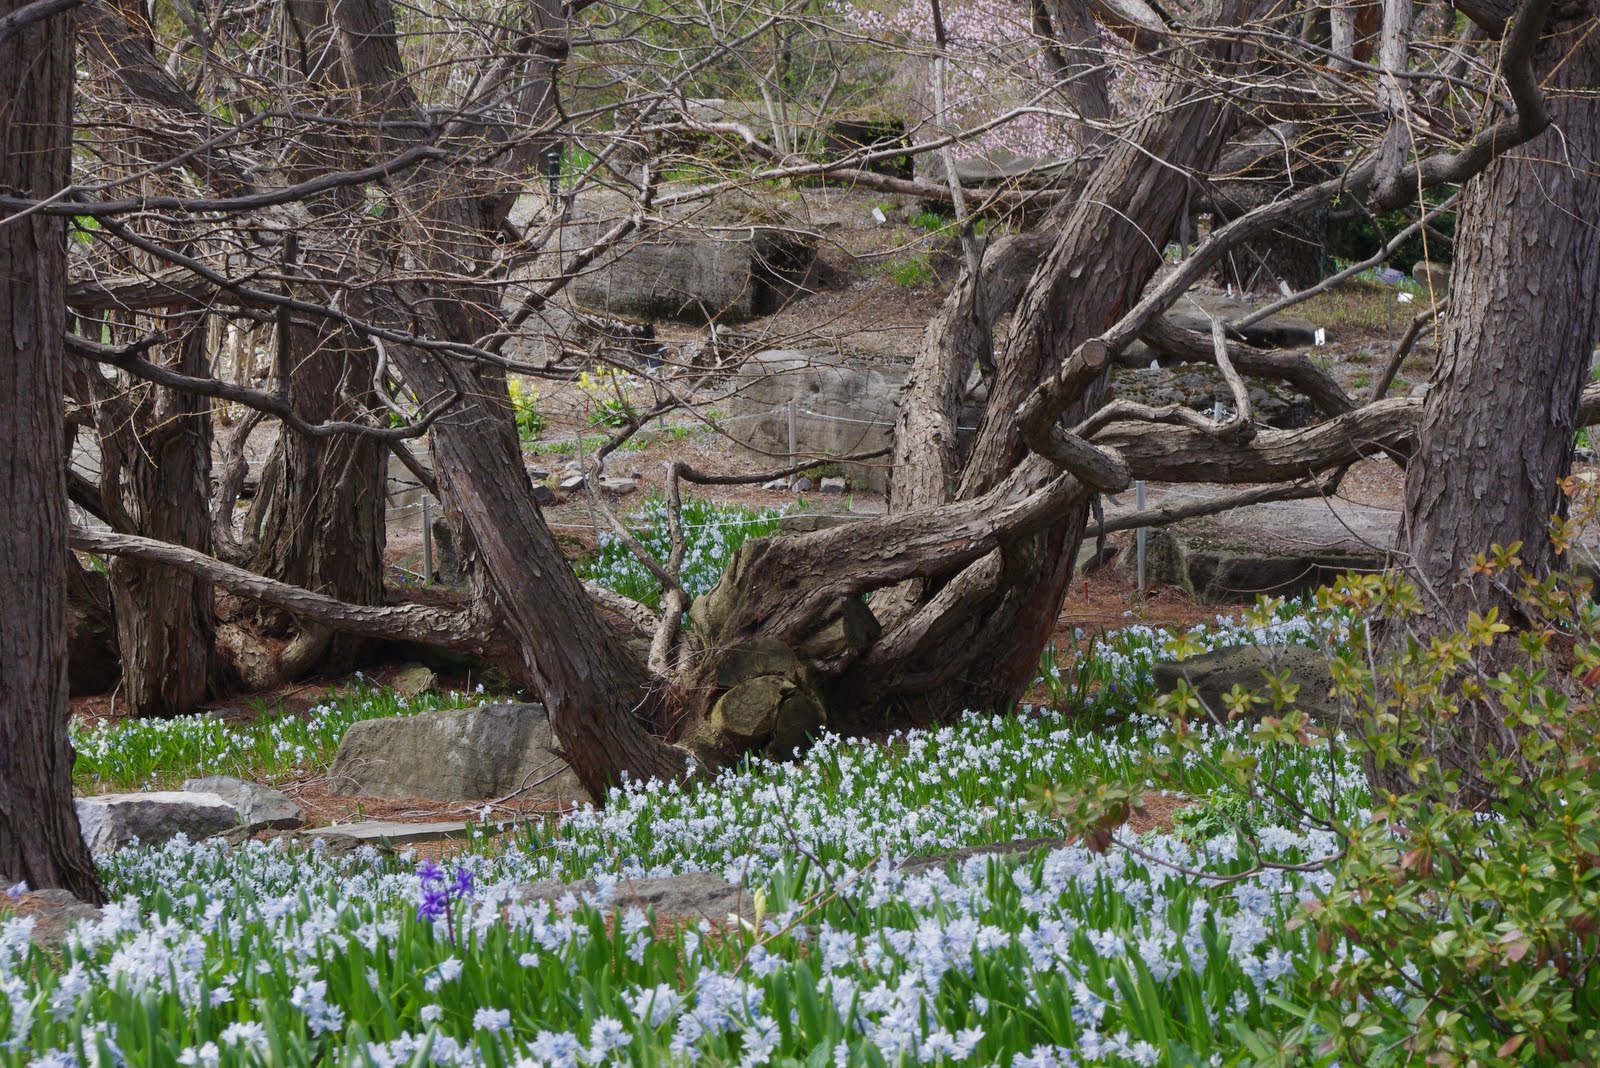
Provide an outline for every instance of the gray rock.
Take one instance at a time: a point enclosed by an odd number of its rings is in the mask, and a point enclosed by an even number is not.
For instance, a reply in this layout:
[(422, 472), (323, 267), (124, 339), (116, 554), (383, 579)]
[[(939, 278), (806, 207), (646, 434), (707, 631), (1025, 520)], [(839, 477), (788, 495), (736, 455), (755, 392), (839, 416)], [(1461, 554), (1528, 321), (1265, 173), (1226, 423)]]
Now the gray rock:
[(762, 490), (775, 491), (789, 491), (789, 479), (780, 477), (770, 480), (762, 485)]
[[(365, 821), (303, 831), (300, 837), (314, 840), (318, 835), (332, 838), (349, 839), (368, 844), (386, 843), (390, 845), (401, 845), (460, 839), (467, 837), (469, 825), (466, 821), (443, 821), (428, 823), (408, 823), (396, 821)], [(490, 830), (499, 830), (511, 826), (509, 822), (487, 824)]]
[(304, 821), (302, 810), (291, 799), (276, 789), (230, 776), (213, 776), (187, 780), (183, 784), (184, 791), (215, 794), (236, 808), (238, 824), (248, 832), (264, 829), (292, 829), (300, 827)]
[(981, 157), (958, 159), (953, 163), (957, 178), (965, 186), (978, 187), (1010, 185), (1020, 185), (1030, 187), (1046, 187), (1057, 184), (1073, 170), (1073, 161), (1054, 157), (1022, 157), (1000, 148)]
[[(1242, 689), (1264, 695), (1268, 687), (1268, 676), (1288, 671), (1291, 682), (1299, 685), (1295, 706), (1321, 724), (1339, 724), (1342, 717), (1340, 706), (1330, 695), (1333, 682), (1326, 657), (1318, 651), (1299, 645), (1279, 646), (1239, 646), (1201, 654), (1179, 662), (1163, 662), (1153, 665), (1153, 678), (1157, 693), (1172, 693), (1180, 678), (1187, 679), (1206, 708), (1218, 717), (1226, 719), (1229, 715), (1224, 698), (1236, 684)], [(1252, 706), (1255, 716), (1271, 714), (1270, 703)]]
[(810, 492), (814, 487), (813, 480), (808, 477), (803, 475), (794, 480), (792, 488), (794, 492), (799, 493)]
[(778, 522), (778, 531), (785, 534), (808, 533), (871, 519), (873, 515), (865, 514), (856, 515), (848, 514), (829, 514), (800, 511), (781, 517)]
[(586, 482), (586, 477), (582, 474), (572, 474), (565, 477), (559, 482), (559, 488), (564, 492), (571, 492), (583, 488)]
[(639, 485), (636, 480), (629, 478), (603, 477), (599, 481), (599, 487), (604, 491), (616, 495), (626, 495), (637, 491)]
[(828, 477), (821, 480), (819, 492), (826, 494), (845, 494), (847, 487), (847, 481), (841, 477)]
[[(1170, 368), (1120, 369), (1113, 373), (1113, 392), (1116, 397), (1156, 407), (1178, 403), (1193, 408), (1209, 417), (1219, 402), (1231, 412), (1235, 406), (1231, 389), (1214, 366), (1199, 364), (1177, 364)], [(1315, 415), (1315, 409), (1306, 397), (1278, 387), (1254, 384), (1249, 391), (1255, 419), (1277, 429), (1293, 429), (1307, 425)]]
[(1135, 340), (1127, 345), (1117, 357), (1117, 363), (1125, 367), (1141, 369), (1150, 367), (1158, 358), (1159, 354), (1143, 341)]
[[(1173, 324), (1210, 337), (1212, 317), (1233, 319), (1251, 312), (1255, 306), (1243, 301), (1217, 294), (1191, 292), (1177, 302), (1165, 316)], [(1309, 321), (1292, 316), (1279, 314), (1270, 316), (1243, 329), (1242, 336), (1252, 345), (1287, 348), (1315, 344), (1316, 326)]]
[[(657, 919), (676, 918), (694, 920), (705, 918), (717, 923), (726, 922), (731, 915), (749, 920), (754, 918), (754, 901), (750, 892), (711, 873), (689, 873), (683, 875), (622, 881), (616, 884), (610, 907), (619, 910), (635, 907), (653, 911)], [(598, 886), (592, 879), (569, 883), (549, 880), (518, 887), (517, 897), (526, 902), (558, 902), (570, 894), (581, 901), (597, 893)]]
[(549, 505), (556, 502), (556, 494), (547, 484), (541, 481), (533, 484), (532, 493), (535, 501), (541, 505)]
[[(1332, 582), (1347, 571), (1370, 571), (1384, 568), (1388, 549), (1395, 544), (1398, 512), (1334, 499), (1330, 501), (1296, 501), (1259, 504), (1147, 532), (1145, 573), (1148, 582), (1178, 586), (1203, 603), (1249, 603), (1259, 595), (1290, 596), (1307, 593)], [(1225, 489), (1173, 487), (1160, 492), (1150, 506), (1203, 500)], [(1137, 566), (1131, 535), (1116, 564), (1121, 574), (1132, 577)], [(1132, 508), (1130, 495), (1108, 506), (1108, 514), (1117, 515)]]
[[(825, 459), (891, 447), (898, 402), (907, 378), (906, 366), (854, 361), (833, 352), (801, 350), (769, 350), (754, 353), (728, 383), (735, 389), (727, 402), (738, 422), (732, 424), (734, 438), (766, 457), (787, 454), (789, 443), (787, 405), (796, 402), (795, 445), (801, 454)], [(843, 464), (845, 474), (857, 485), (879, 492), (887, 485), (887, 464)]]
[[(701, 201), (666, 210), (665, 224), (626, 237), (573, 280), (565, 292), (581, 308), (622, 319), (733, 323), (769, 314), (801, 292), (801, 285), (815, 259), (816, 245), (804, 222), (778, 206), (746, 193), (731, 193), (709, 203)], [(588, 247), (634, 209), (632, 202), (620, 196), (594, 193), (578, 200), (573, 214), (549, 246), (553, 250)], [(557, 270), (554, 251), (533, 263), (534, 272)]]
[(1414, 280), (1421, 285), (1426, 296), (1430, 290), (1434, 299), (1443, 300), (1448, 293), (1450, 281), (1450, 269), (1445, 265), (1424, 260), (1414, 264), (1411, 273)]
[(1030, 838), (976, 846), (971, 846), (937, 853), (905, 858), (896, 869), (903, 874), (912, 875), (936, 869), (945, 869), (952, 865), (959, 866), (971, 857), (978, 856), (1009, 858), (1028, 855), (1040, 851), (1051, 851), (1068, 847), (1071, 843), (1061, 838)]
[(437, 674), (430, 668), (424, 664), (411, 663), (402, 666), (395, 675), (389, 685), (395, 696), (404, 700), (414, 699), (422, 694), (439, 689), (439, 680)]
[[(1171, 528), (1150, 528), (1146, 533), (1144, 576), (1147, 585), (1166, 585), (1177, 586), (1192, 597), (1195, 591), (1189, 576), (1189, 564), (1185, 543), (1175, 535)], [(1126, 551), (1118, 553), (1116, 567), (1119, 574), (1130, 580), (1137, 579), (1138, 563), (1134, 540), (1130, 538)]]
[(573, 771), (554, 750), (554, 741), (544, 707), (536, 704), (494, 704), (475, 708), (433, 711), (417, 715), (359, 721), (350, 727), (340, 744), (329, 777), (335, 793), (396, 799), (413, 797), (442, 801), (482, 800), (526, 791), (525, 796), (548, 797), (566, 803), (585, 803), (592, 800)]
[(145, 846), (160, 846), (182, 833), (194, 842), (228, 830), (238, 825), (239, 814), (234, 805), (215, 793), (160, 791), (141, 793), (110, 794), (79, 798), (75, 802), (82, 835), (92, 854), (110, 852), (136, 841)]
[(0, 921), (9, 918), (6, 914), (8, 909), (13, 908), (35, 920), (29, 939), (36, 945), (48, 948), (61, 945), (76, 926), (84, 922), (93, 923), (101, 920), (101, 910), (77, 898), (68, 891), (61, 889), (44, 889), (22, 893), (14, 902), (0, 894)]

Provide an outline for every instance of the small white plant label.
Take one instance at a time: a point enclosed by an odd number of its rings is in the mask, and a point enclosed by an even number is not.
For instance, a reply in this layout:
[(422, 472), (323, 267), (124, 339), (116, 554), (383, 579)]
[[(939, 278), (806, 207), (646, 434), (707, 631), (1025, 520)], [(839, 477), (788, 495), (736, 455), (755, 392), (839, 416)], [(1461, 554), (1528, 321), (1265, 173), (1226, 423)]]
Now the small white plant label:
[(1314, 344), (1318, 346), (1326, 345), (1326, 332), (1324, 328), (1319, 328), (1315, 331), (1314, 338)]
[(1414, 299), (1414, 295), (1409, 292), (1400, 292), (1397, 296), (1398, 303), (1411, 303)]
[(887, 217), (880, 207), (874, 206), (872, 210), (872, 215), (878, 224), (883, 224), (887, 222)]

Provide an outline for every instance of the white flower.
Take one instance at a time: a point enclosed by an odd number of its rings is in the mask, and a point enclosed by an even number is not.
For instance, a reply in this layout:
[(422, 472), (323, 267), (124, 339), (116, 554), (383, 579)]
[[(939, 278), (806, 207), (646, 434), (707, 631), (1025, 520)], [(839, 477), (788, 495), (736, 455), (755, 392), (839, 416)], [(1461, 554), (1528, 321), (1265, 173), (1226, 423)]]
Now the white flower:
[(473, 1026), (475, 1030), (493, 1032), (500, 1032), (510, 1027), (511, 1017), (510, 1011), (502, 1009), (480, 1008), (474, 1013)]

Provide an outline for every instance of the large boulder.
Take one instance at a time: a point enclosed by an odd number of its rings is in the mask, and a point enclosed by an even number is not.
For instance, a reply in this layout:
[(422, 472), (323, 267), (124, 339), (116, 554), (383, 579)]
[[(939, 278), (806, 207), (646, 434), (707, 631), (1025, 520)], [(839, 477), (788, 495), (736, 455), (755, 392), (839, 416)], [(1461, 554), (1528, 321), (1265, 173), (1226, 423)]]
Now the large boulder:
[[(1179, 300), (1166, 314), (1165, 318), (1174, 325), (1210, 337), (1214, 318), (1233, 320), (1256, 311), (1256, 305), (1221, 294), (1192, 291)], [(1240, 330), (1241, 336), (1252, 345), (1277, 348), (1292, 348), (1315, 344), (1317, 326), (1305, 319), (1280, 313), (1269, 316)]]
[(545, 708), (539, 704), (505, 703), (354, 722), (340, 743), (329, 777), (334, 792), (341, 795), (457, 801), (479, 800), (517, 794), (526, 797), (543, 797), (570, 804), (588, 803), (593, 800), (557, 751)]
[[(727, 403), (736, 420), (731, 425), (734, 438), (772, 461), (787, 454), (789, 443), (788, 404), (795, 402), (795, 448), (801, 456), (834, 457), (892, 448), (898, 403), (909, 373), (909, 366), (856, 360), (825, 351), (779, 349), (759, 352), (747, 359), (730, 385), (735, 389)], [(846, 475), (857, 485), (880, 492), (887, 484), (888, 464), (882, 462), (842, 465)]]
[[(1159, 407), (1174, 403), (1184, 405), (1210, 416), (1218, 402), (1231, 411), (1236, 403), (1232, 389), (1214, 365), (1196, 363), (1160, 365), (1150, 358), (1145, 365), (1134, 369), (1120, 367), (1113, 373), (1112, 392), (1113, 397)], [(1250, 385), (1249, 396), (1255, 420), (1277, 429), (1298, 429), (1312, 422), (1317, 413), (1309, 398), (1265, 380)]]
[(75, 802), (82, 835), (92, 853), (110, 852), (136, 842), (148, 846), (159, 846), (182, 834), (195, 841), (228, 831), (238, 824), (239, 814), (234, 805), (215, 793), (199, 792), (158, 791), (141, 793), (110, 794), (79, 798)]
[[(1345, 572), (1382, 570), (1397, 533), (1398, 511), (1335, 499), (1270, 502), (1185, 521), (1147, 532), (1145, 577), (1148, 582), (1178, 586), (1204, 603), (1249, 603), (1261, 594), (1283, 597), (1302, 595), (1333, 582)], [(1197, 503), (1234, 491), (1231, 487), (1167, 487), (1152, 494), (1151, 507)], [(1131, 547), (1118, 555), (1117, 566), (1125, 576), (1133, 576), (1138, 560)], [(1110, 517), (1134, 508), (1134, 494), (1126, 493), (1106, 507)]]
[[(1237, 685), (1243, 690), (1266, 696), (1269, 677), (1287, 672), (1291, 682), (1299, 686), (1294, 705), (1318, 723), (1337, 725), (1341, 719), (1341, 705), (1330, 696), (1333, 680), (1325, 654), (1301, 645), (1263, 646), (1247, 645), (1226, 648), (1193, 656), (1181, 661), (1156, 663), (1153, 668), (1153, 680), (1158, 693), (1172, 693), (1180, 679), (1186, 679), (1206, 708), (1218, 717), (1226, 718), (1229, 714), (1224, 698)], [(1270, 704), (1259, 704), (1252, 707), (1257, 715), (1270, 713)]]
[[(729, 194), (710, 201), (690, 200), (664, 210), (664, 224), (624, 237), (572, 280), (565, 293), (578, 308), (605, 315), (638, 320), (666, 319), (694, 323), (737, 322), (772, 313), (798, 294), (816, 256), (816, 244), (803, 222), (776, 205), (746, 194)], [(594, 245), (636, 209), (631, 200), (605, 193), (580, 194), (570, 217), (549, 247), (554, 251), (539, 258), (534, 272), (547, 280), (562, 269), (557, 258)], [(542, 198), (526, 198), (512, 218), (537, 222), (531, 216), (545, 208)]]
[(202, 778), (186, 780), (183, 785), (184, 791), (214, 794), (233, 806), (236, 811), (238, 824), (248, 833), (265, 829), (281, 830), (299, 828), (305, 820), (301, 809), (288, 797), (276, 789), (230, 776), (211, 776)]

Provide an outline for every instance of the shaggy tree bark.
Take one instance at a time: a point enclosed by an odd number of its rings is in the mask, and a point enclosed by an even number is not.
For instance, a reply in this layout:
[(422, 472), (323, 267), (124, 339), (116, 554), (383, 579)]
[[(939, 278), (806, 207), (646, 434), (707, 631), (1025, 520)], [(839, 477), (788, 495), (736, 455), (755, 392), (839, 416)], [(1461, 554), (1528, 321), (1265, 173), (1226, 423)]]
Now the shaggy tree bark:
[[(251, 510), (250, 529), (260, 531), (252, 567), (261, 574), (351, 603), (376, 605), (383, 602), (387, 449), (381, 441), (364, 435), (307, 436), (284, 429), (272, 457), (272, 469), (263, 476), (264, 493)], [(286, 313), (279, 318), (279, 367), (288, 401), (302, 418), (314, 424), (332, 420), (358, 421), (378, 404), (372, 388), (378, 364), (371, 346), (336, 323), (293, 323)], [(337, 98), (347, 87), (325, 4), (315, 0), (285, 3), (281, 16), (288, 47), (286, 62), (304, 84)], [(279, 663), (285, 677), (294, 678), (315, 667), (335, 670), (352, 668), (361, 644), (357, 637), (302, 623)], [(310, 130), (304, 160), (287, 175), (296, 180), (307, 178), (329, 157), (360, 165), (338, 137)], [(357, 190), (337, 190), (307, 205), (316, 213), (361, 210), (362, 198)]]
[[(651, 732), (671, 716), (671, 691), (601, 618), (544, 522), (523, 464), (503, 372), (487, 365), (473, 368), (411, 345), (393, 345), (391, 359), (411, 390), (424, 403), (454, 396), (457, 404), (434, 424), (432, 442), (441, 492), (455, 501), (478, 556), (488, 589), (522, 664), (518, 682), (542, 697), (555, 734), (586, 787), (597, 796), (628, 776), (678, 778), (691, 758)], [(508, 203), (484, 189), (475, 197), (448, 168), (425, 164), (393, 188), (404, 221), (393, 237), (425, 268), (442, 272), (492, 257), (492, 236)], [(331, 10), (347, 75), (376, 134), (372, 146), (380, 156), (400, 148), (427, 127), (400, 57), (389, 0), (345, 0)], [(471, 343), (494, 332), (495, 290), (464, 283), (452, 287), (450, 300), (401, 286), (371, 312), (407, 326), (421, 319), (429, 336)]]
[[(284, 427), (273, 455), (274, 470), (263, 475), (263, 485), (272, 487), (252, 510), (251, 527), (261, 532), (252, 568), (264, 575), (355, 604), (383, 604), (387, 448), (382, 441), (364, 435), (307, 436)], [(289, 342), (288, 399), (302, 418), (314, 424), (332, 420), (358, 420), (371, 409), (362, 401), (369, 397), (376, 364), (371, 351), (342, 329), (306, 326), (292, 329)], [(336, 671), (354, 666), (361, 640), (301, 622), (279, 665), (285, 678), (293, 678), (317, 667)]]
[[(80, 833), (72, 796), (73, 753), (68, 734), (65, 578), (68, 566), (62, 377), (66, 268), (65, 228), (61, 220), (38, 215), (0, 223), (0, 458), (0, 585), (8, 602), (0, 617), (0, 883), (65, 888), (91, 903), (103, 900), (98, 878)], [(71, 15), (57, 13), (0, 39), (0, 187), (41, 198), (53, 195), (69, 183), (72, 122), (73, 52)], [(0, 19), (24, 6), (16, 0), (0, 0)]]
[(1520, 541), (1522, 562), (1537, 576), (1565, 563), (1552, 557), (1547, 520), (1565, 508), (1558, 480), (1570, 470), (1581, 393), (1589, 377), (1594, 343), (1600, 336), (1600, 104), (1592, 90), (1600, 81), (1600, 42), (1592, 22), (1600, 8), (1591, 2), (1553, 22), (1535, 50), (1534, 67), (1550, 95), (1551, 130), (1513, 154), (1501, 157), (1465, 188), (1440, 356), (1426, 397), (1416, 453), (1408, 467), (1402, 551), (1442, 619), (1461, 623), (1467, 611), (1507, 605), (1488, 578), (1470, 574), (1473, 555)]
[[(209, 504), (211, 423), (209, 399), (187, 392), (139, 382), (124, 390), (92, 371), (74, 376), (80, 390), (91, 390), (101, 454), (101, 496), (105, 510), (123, 531), (209, 552), (212, 544)], [(190, 713), (210, 696), (216, 679), (212, 650), (215, 622), (212, 588), (189, 575), (161, 566), (116, 558), (109, 567), (117, 640), (123, 664), (123, 693), (129, 709), (136, 716), (168, 717)], [(207, 364), (203, 330), (193, 329), (182, 341), (162, 348), (175, 354), (174, 369), (185, 374), (203, 373)]]

